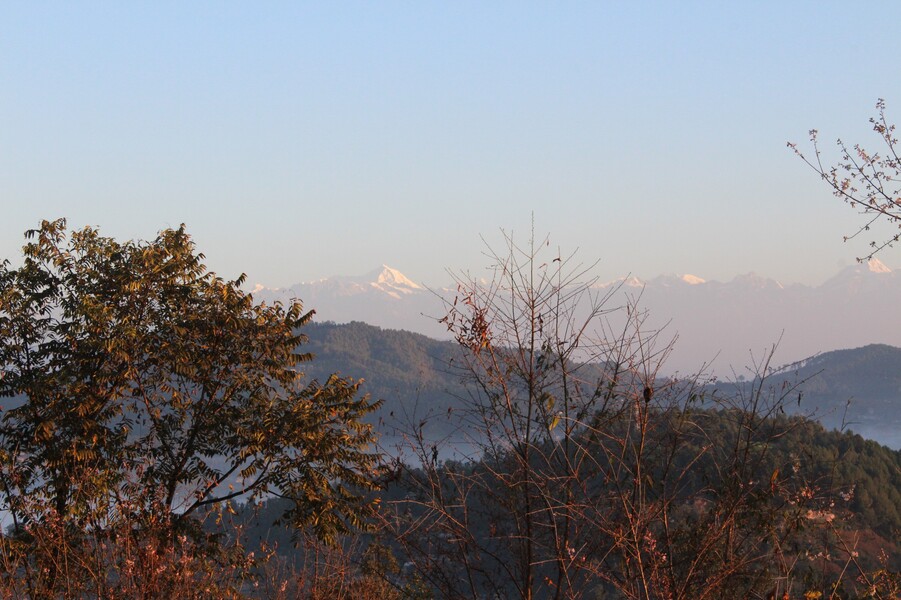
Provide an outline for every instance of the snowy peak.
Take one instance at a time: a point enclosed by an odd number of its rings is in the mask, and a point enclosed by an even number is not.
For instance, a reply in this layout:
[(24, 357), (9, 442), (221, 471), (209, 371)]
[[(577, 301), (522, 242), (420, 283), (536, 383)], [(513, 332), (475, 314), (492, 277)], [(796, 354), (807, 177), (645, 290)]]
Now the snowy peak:
[(279, 300), (284, 302), (292, 298), (300, 298), (314, 303), (318, 306), (322, 298), (341, 298), (364, 297), (368, 292), (373, 292), (378, 296), (387, 297), (395, 300), (409, 295), (423, 292), (424, 288), (408, 278), (399, 271), (384, 264), (382, 267), (364, 275), (327, 277), (319, 280), (299, 283), (288, 288), (267, 288), (259, 284), (255, 286), (251, 292), (257, 300), (269, 302)]
[(328, 278), (308, 284), (300, 284), (293, 287), (296, 289), (305, 286), (321, 289), (331, 288), (345, 296), (356, 295), (371, 291), (381, 292), (393, 298), (398, 299), (404, 295), (421, 292), (425, 289), (408, 278), (399, 271), (384, 264), (381, 268), (359, 276), (349, 276)]
[(623, 287), (632, 288), (645, 288), (646, 282), (634, 276), (628, 276), (626, 277), (621, 277), (614, 280), (601, 283), (597, 283), (594, 287), (603, 289)]
[(706, 280), (697, 276), (689, 274), (677, 275), (679, 274), (669, 274), (667, 275), (661, 275), (650, 281), (648, 285), (655, 286), (671, 287), (676, 286), (680, 287), (685, 285), (692, 286), (699, 285), (707, 283)]
[(622, 277), (608, 282), (602, 283), (596, 286), (603, 289), (619, 287), (629, 288), (662, 287), (681, 286), (686, 285), (693, 286), (707, 283), (706, 279), (690, 274), (683, 275), (661, 275), (652, 280), (648, 281), (643, 280), (635, 276)]
[(372, 283), (379, 287), (385, 286), (393, 288), (408, 288), (412, 290), (419, 290), (424, 288), (408, 278), (399, 271), (383, 264), (381, 269), (373, 273), (374, 277)]
[(888, 267), (883, 263), (879, 260), (875, 258), (871, 258), (866, 262), (867, 270), (872, 273), (891, 273), (892, 269)]
[(850, 285), (855, 286), (875, 284), (884, 279), (894, 279), (894, 271), (879, 260), (874, 257), (866, 261), (851, 265), (845, 268), (826, 282), (824, 286), (829, 287)]
[(367, 285), (374, 289), (385, 293), (393, 298), (398, 299), (405, 295), (413, 294), (423, 290), (422, 286), (417, 284), (398, 271), (384, 264), (381, 269), (372, 272), (368, 275), (363, 277), (369, 280)]
[(703, 279), (694, 275), (689, 274), (685, 274), (680, 277), (681, 280), (689, 285), (697, 285), (702, 284), (707, 282)]

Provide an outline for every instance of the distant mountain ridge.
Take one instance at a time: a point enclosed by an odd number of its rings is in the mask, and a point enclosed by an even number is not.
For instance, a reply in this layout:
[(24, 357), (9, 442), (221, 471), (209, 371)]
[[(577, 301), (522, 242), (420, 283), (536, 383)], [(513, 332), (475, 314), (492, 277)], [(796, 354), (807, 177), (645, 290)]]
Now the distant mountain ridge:
[[(638, 298), (641, 307), (649, 310), (648, 329), (664, 329), (664, 335), (679, 337), (667, 367), (670, 372), (692, 373), (706, 363), (722, 376), (745, 373), (744, 368), (762, 357), (768, 348), (780, 341), (775, 362), (787, 363), (817, 354), (825, 349), (881, 343), (901, 346), (901, 319), (892, 318), (901, 302), (901, 276), (876, 259), (849, 266), (819, 286), (783, 283), (752, 273), (738, 276), (727, 282), (709, 281), (692, 274), (664, 275), (646, 281), (632, 276), (595, 285), (600, 292), (612, 292), (611, 305), (622, 306), (629, 297)], [(332, 277), (276, 290), (258, 286), (253, 292), (255, 300), (270, 302), (299, 297), (306, 307), (317, 310), (317, 319), (341, 323), (360, 321), (385, 328), (408, 330), (439, 339), (448, 339), (447, 329), (438, 322), (445, 312), (445, 301), (451, 301), (456, 291), (453, 287), (430, 288), (410, 280), (396, 269), (385, 265), (363, 276)]]
[(836, 428), (846, 427), (865, 433), (895, 448), (901, 448), (901, 348), (882, 344), (872, 344), (860, 348), (837, 350), (823, 353), (784, 368), (773, 377), (773, 383), (802, 381), (800, 388), (809, 401), (802, 403), (802, 409), (816, 405), (818, 418), (828, 426)]
[[(385, 329), (357, 322), (347, 324), (313, 323), (302, 330), (309, 338), (303, 350), (314, 353), (315, 359), (302, 365), (307, 377), (323, 380), (335, 371), (347, 376), (364, 379), (363, 391), (386, 402), (377, 417), (380, 430), (390, 435), (397, 429), (409, 431), (425, 420), (427, 432), (436, 436), (455, 435), (451, 428), (452, 421), (443, 417), (458, 406), (470, 394), (465, 383), (459, 346), (454, 342), (437, 340), (409, 332)], [(870, 345), (859, 348), (826, 352), (776, 370), (769, 375), (767, 385), (778, 389), (800, 382), (802, 395), (799, 403), (790, 398), (789, 409), (806, 414), (812, 413), (829, 428), (848, 428), (901, 451), (901, 348), (884, 345)], [(717, 384), (725, 392), (732, 393), (732, 383)], [(749, 386), (754, 382), (745, 380), (734, 384)]]

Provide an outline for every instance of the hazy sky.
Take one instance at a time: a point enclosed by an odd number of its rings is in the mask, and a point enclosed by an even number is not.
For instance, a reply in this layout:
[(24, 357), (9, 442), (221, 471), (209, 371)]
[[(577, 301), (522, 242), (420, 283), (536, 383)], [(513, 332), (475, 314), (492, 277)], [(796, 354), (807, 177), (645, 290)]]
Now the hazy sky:
[[(228, 277), (246, 271), (249, 282), (280, 286), (330, 275), (365, 273), (386, 262), (419, 282), (443, 284), (444, 270), (484, 266), (480, 235), (496, 241), (499, 227), (527, 234), (533, 212), (537, 229), (565, 248), (579, 247), (586, 262), (600, 257), (599, 275), (690, 273), (721, 281), (751, 270), (786, 281), (819, 283), (865, 251), (865, 244), (841, 244), (858, 221), (785, 146), (786, 141), (806, 142), (808, 128), (818, 128), (825, 140), (873, 141), (867, 121), (879, 96), (901, 122), (901, 94), (895, 25), (901, 21), (901, 3), (699, 2), (644, 3), (414, 2), (229, 3), (3, 2), (0, 14), (0, 258), (16, 256), (24, 231), (45, 218), (67, 216), (73, 226), (95, 225), (116, 237), (151, 237), (160, 229), (185, 222), (213, 269)], [(891, 266), (901, 265), (900, 250), (880, 257)]]

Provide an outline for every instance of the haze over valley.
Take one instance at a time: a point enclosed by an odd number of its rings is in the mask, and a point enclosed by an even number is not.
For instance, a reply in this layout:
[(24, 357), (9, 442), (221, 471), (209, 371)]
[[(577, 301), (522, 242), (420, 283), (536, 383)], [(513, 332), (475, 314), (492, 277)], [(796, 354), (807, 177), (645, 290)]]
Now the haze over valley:
[[(606, 307), (623, 307), (631, 297), (648, 311), (646, 329), (664, 328), (664, 338), (676, 336), (673, 351), (664, 364), (663, 374), (686, 378), (698, 373), (724, 381), (752, 380), (768, 359), (769, 372), (779, 372), (772, 383), (804, 381), (805, 400), (796, 411), (813, 415), (829, 428), (850, 429), (897, 449), (901, 448), (901, 320), (890, 318), (901, 295), (901, 275), (877, 259), (844, 268), (820, 285), (786, 284), (750, 272), (726, 282), (708, 281), (694, 275), (663, 275), (645, 281), (633, 276), (592, 284), (599, 298), (610, 293)], [(447, 327), (439, 321), (453, 302), (457, 290), (452, 286), (435, 287), (413, 281), (398, 270), (385, 265), (364, 275), (331, 277), (274, 290), (258, 285), (252, 291), (255, 301), (271, 302), (300, 298), (308, 309), (315, 309), (317, 323), (354, 324), (344, 333), (330, 325), (311, 330), (311, 350), (323, 360), (312, 372), (322, 377), (329, 368), (368, 379), (367, 391), (387, 401), (392, 415), (406, 414), (415, 405), (421, 414), (442, 414), (463, 393), (460, 382), (448, 370), (455, 352)], [(606, 319), (618, 323), (622, 311), (613, 311)], [(420, 334), (437, 342), (409, 336), (403, 332)], [(404, 348), (404, 352), (387, 351), (394, 345)], [(400, 380), (386, 373), (406, 373)], [(339, 342), (351, 338), (357, 343)], [(387, 358), (407, 355), (406, 359)]]
[[(738, 276), (727, 282), (707, 281), (696, 275), (662, 275), (645, 281), (631, 276), (592, 285), (600, 296), (611, 292), (607, 307), (623, 306), (628, 298), (637, 298), (639, 306), (648, 311), (647, 329), (664, 328), (664, 337), (679, 336), (664, 369), (669, 373), (693, 374), (707, 364), (707, 372), (721, 377), (748, 375), (747, 368), (763, 359), (769, 349), (778, 344), (773, 366), (796, 362), (826, 351), (877, 343), (901, 346), (901, 319), (892, 318), (901, 299), (901, 275), (876, 258), (868, 262), (847, 266), (819, 285), (788, 284), (754, 273)], [(453, 302), (455, 287), (414, 282), (396, 269), (384, 266), (364, 275), (347, 277), (336, 276), (275, 290), (258, 285), (252, 291), (256, 301), (301, 299), (307, 309), (316, 309), (316, 320), (343, 323), (359, 321), (385, 328), (407, 330), (438, 339), (449, 339), (448, 329), (437, 321), (446, 313), (445, 301)]]

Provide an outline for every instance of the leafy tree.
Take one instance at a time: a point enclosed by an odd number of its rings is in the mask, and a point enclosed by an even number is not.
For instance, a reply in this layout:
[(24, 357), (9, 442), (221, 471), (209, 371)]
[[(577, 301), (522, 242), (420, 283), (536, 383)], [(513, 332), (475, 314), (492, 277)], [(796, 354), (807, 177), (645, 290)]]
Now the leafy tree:
[(361, 419), (379, 405), (358, 394), (359, 383), (333, 375), (326, 380), (306, 383), (298, 367), (312, 356), (297, 352), (305, 337), (297, 330), (313, 317), (296, 300), (287, 306), (254, 305), (252, 297), (239, 289), (244, 276), (229, 282), (208, 271), (184, 227), (162, 231), (154, 241), (116, 241), (91, 228), (67, 232), (65, 220), (56, 220), (27, 233), (21, 266), (0, 263), (0, 397), (8, 398), (0, 423), (0, 496), (17, 532), (53, 519), (73, 532), (101, 530), (117, 516), (127, 516), (133, 528), (161, 522), (172, 532), (198, 532), (198, 517), (236, 500), (278, 495), (290, 500), (285, 518), (297, 527), (308, 527), (325, 541), (364, 523), (368, 508), (363, 491), (374, 486), (378, 456), (371, 450), (375, 434)]

